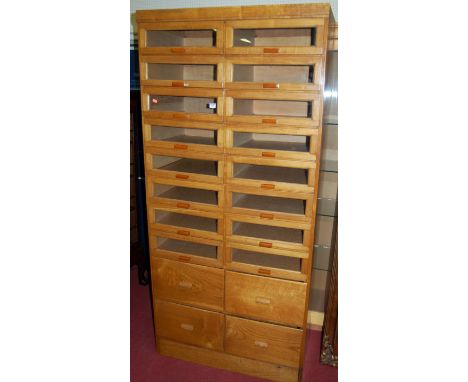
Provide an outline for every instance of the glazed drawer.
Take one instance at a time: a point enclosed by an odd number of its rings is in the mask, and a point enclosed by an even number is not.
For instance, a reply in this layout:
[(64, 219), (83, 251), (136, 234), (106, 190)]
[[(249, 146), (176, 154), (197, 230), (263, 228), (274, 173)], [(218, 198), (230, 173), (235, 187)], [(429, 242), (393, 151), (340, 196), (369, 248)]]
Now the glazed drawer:
[(141, 55), (172, 54), (170, 55), (190, 54), (194, 55), (201, 54), (222, 54), (224, 41), (224, 23), (213, 21), (192, 21), (188, 22), (171, 22), (139, 23), (139, 42)]
[(188, 120), (208, 122), (221, 122), (223, 118), (223, 90), (219, 89), (206, 89), (161, 87), (145, 86), (141, 86), (142, 100), (142, 110), (143, 118), (156, 118), (182, 120)]
[(277, 191), (302, 193), (307, 196), (311, 196), (314, 192), (315, 168), (315, 162), (294, 161), (259, 158), (231, 156), (227, 158), (226, 165), (226, 183), (232, 185), (250, 187), (267, 191)]
[(146, 56), (142, 55), (140, 62), (140, 81), (141, 85), (165, 86), (174, 87), (218, 88), (222, 88), (223, 78), (224, 74), (223, 57), (207, 56), (202, 59), (196, 56)]
[(149, 232), (150, 252), (153, 255), (182, 262), (213, 266), (214, 267), (221, 267), (223, 260), (223, 243), (218, 240), (209, 239), (204, 237), (192, 236), (186, 234), (187, 230), (160, 230), (150, 226)]
[(291, 253), (274, 254), (267, 252), (261, 252), (252, 248), (246, 249), (248, 247), (240, 243), (229, 243), (226, 248), (226, 252), (225, 269), (246, 273), (297, 281), (307, 281), (306, 271), (307, 272), (308, 259), (302, 258), (295, 256), (287, 256)]
[(273, 191), (273, 196), (267, 195), (265, 190), (255, 187), (247, 187), (236, 185), (228, 185), (226, 191), (226, 211), (229, 213), (253, 216), (261, 219), (275, 221), (288, 221), (311, 222), (312, 212), (312, 195), (303, 195), (302, 197), (296, 193), (289, 193), (286, 195)]
[(176, 152), (190, 152), (213, 153), (223, 154), (224, 130), (222, 124), (216, 123), (155, 119), (147, 118), (143, 125), (144, 147), (152, 147), (175, 151)]
[(316, 54), (322, 54), (324, 51), (324, 18), (310, 18), (306, 19), (281, 19), (227, 21), (225, 32), (226, 36), (225, 47), (225, 54), (262, 54), (266, 55), (291, 54), (301, 54), (305, 55)]
[(188, 304), (218, 311), (222, 311), (224, 306), (224, 271), (220, 269), (203, 266), (182, 263), (165, 259), (157, 258), (153, 257), (151, 263), (153, 286), (153, 293), (155, 298)]
[(275, 126), (318, 127), (320, 123), (320, 109), (321, 101), (319, 92), (296, 92), (257, 90), (226, 90), (225, 95), (225, 121), (229, 123), (243, 123), (260, 124), (264, 126)]
[(239, 56), (227, 56), (225, 64), (225, 87), (228, 89), (267, 89), (272, 91), (283, 90), (320, 90), (321, 84), (321, 57), (317, 56), (298, 56), (278, 57), (264, 56), (245, 57)]
[(299, 367), (301, 346), (303, 330), (292, 328), (261, 322), (230, 316), (226, 316), (226, 324), (225, 351), (231, 354), (292, 367)]
[(227, 124), (225, 138), (226, 153), (233, 155), (250, 156), (262, 158), (267, 158), (297, 160), (316, 160), (316, 154), (318, 150), (318, 129), (313, 129), (289, 127), (273, 127), (245, 124)]
[(308, 258), (311, 246), (310, 239), (310, 224), (308, 223), (279, 221), (260, 219), (251, 216), (231, 215), (226, 218), (226, 237), (227, 243), (237, 243), (257, 251), (281, 255), (289, 255), (293, 257), (304, 258)]
[(293, 281), (276, 279), (265, 277), (226, 271), (225, 311), (232, 314), (275, 322), (299, 327), (303, 327), (304, 316), (306, 301), (306, 290), (307, 284)]
[(180, 212), (176, 212), (151, 206), (148, 206), (149, 225), (157, 231), (155, 232), (164, 231), (187, 237), (203, 238), (222, 241), (224, 229), (224, 221), (221, 215), (210, 213), (201, 213), (196, 211), (186, 210)]
[(147, 174), (146, 187), (146, 192), (148, 203), (155, 206), (182, 212), (186, 210), (196, 211), (217, 212), (222, 212), (222, 208), (224, 204), (224, 186), (220, 184), (214, 184), (199, 182), (188, 181), (175, 178), (173, 179), (157, 178)]
[(224, 315), (222, 314), (163, 301), (155, 301), (155, 330), (157, 336), (163, 338), (187, 344), (215, 350), (223, 350), (224, 329), (225, 325)]
[(217, 183), (222, 183), (224, 167), (223, 156), (219, 154), (199, 153), (195, 153), (183, 151), (179, 151), (146, 147), (145, 150), (145, 162), (146, 172), (154, 174), (158, 178), (163, 178), (183, 180), (191, 180), (200, 182)]

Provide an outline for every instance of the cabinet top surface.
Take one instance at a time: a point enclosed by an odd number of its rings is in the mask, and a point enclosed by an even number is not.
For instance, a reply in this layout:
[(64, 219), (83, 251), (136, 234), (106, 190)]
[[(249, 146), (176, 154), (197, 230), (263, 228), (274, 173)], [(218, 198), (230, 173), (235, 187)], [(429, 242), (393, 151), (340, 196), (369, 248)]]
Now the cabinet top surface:
[(187, 20), (193, 19), (202, 20), (225, 20), (248, 19), (256, 19), (283, 18), (298, 17), (302, 18), (313, 17), (321, 17), (328, 18), (330, 15), (330, 4), (326, 3), (309, 3), (305, 4), (264, 5), (252, 6), (215, 7), (201, 8), (166, 9), (150, 10), (136, 10), (136, 21), (139, 23), (157, 21), (164, 21)]

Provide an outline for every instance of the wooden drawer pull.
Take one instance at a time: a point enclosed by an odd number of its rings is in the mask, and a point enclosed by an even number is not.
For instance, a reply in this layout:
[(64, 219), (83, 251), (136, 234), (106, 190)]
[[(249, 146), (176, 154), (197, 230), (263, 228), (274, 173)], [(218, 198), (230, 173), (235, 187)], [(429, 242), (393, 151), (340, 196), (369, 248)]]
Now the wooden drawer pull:
[(173, 118), (178, 119), (184, 120), (189, 118), (188, 117), (186, 114), (180, 113), (173, 113)]
[(256, 297), (255, 302), (259, 304), (269, 305), (271, 302), (272, 301), (268, 298), (258, 297)]
[(194, 326), (190, 324), (181, 323), (183, 324), (180, 325), (182, 329), (189, 331), (193, 331), (194, 330)]
[(272, 124), (276, 124), (277, 122), (277, 120), (273, 118), (264, 118), (266, 119), (262, 119), (262, 123)]
[(274, 217), (274, 215), (269, 213), (260, 213), (260, 218), (264, 219), (268, 219), (272, 220)]
[(261, 268), (257, 270), (258, 274), (270, 275), (271, 273), (272, 272), (268, 269), (263, 269)]
[(193, 285), (191, 282), (185, 281), (180, 281), (179, 284), (180, 287), (188, 289), (191, 289)]
[(190, 236), (190, 231), (184, 230), (178, 230), (177, 233), (178, 235), (189, 236)]
[(279, 88), (279, 84), (277, 83), (263, 83), (263, 88)]
[(183, 208), (187, 209), (190, 208), (190, 204), (188, 203), (178, 202), (176, 206), (178, 207), (176, 208)]
[(259, 242), (259, 246), (262, 247), (268, 248), (272, 248), (272, 243), (268, 242)]
[(188, 145), (184, 144), (174, 144), (174, 149), (186, 150), (188, 149)]
[(181, 81), (173, 81), (172, 83), (172, 87), (186, 87), (189, 85), (185, 82)]
[(270, 152), (262, 152), (262, 156), (265, 157), (274, 158), (276, 155), (276, 153)]
[(174, 47), (169, 50), (173, 53), (185, 53), (186, 51), (186, 49), (184, 48), (178, 47)]
[(183, 174), (176, 174), (175, 178), (176, 177), (178, 179), (188, 179), (189, 177), (189, 175)]
[(265, 53), (279, 53), (279, 48), (264, 48), (263, 51)]
[(261, 188), (266, 189), (275, 189), (275, 185), (271, 184), (261, 184)]
[(181, 261), (189, 262), (191, 259), (191, 257), (189, 256), (184, 256), (182, 255), (177, 258)]
[(254, 343), (255, 345), (263, 348), (267, 348), (268, 346), (268, 345), (266, 342), (262, 341), (258, 341), (257, 339)]

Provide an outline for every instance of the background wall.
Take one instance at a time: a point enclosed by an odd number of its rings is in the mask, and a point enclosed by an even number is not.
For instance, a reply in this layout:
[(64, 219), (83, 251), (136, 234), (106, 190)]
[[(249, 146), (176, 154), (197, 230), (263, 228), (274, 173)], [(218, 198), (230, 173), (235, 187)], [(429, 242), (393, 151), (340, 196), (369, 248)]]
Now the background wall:
[(237, 6), (245, 5), (278, 4), (290, 4), (313, 3), (330, 3), (336, 21), (338, 22), (338, 0), (315, 0), (311, 1), (303, 0), (131, 0), (130, 3), (131, 25), (130, 33), (131, 45), (136, 36), (135, 10), (144, 9), (192, 8), (203, 7)]

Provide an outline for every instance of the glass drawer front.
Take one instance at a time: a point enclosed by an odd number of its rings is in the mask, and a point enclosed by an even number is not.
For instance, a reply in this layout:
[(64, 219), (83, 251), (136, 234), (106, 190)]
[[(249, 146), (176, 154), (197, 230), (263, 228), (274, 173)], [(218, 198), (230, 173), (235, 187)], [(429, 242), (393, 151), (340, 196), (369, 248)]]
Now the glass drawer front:
[(272, 166), (255, 165), (243, 163), (234, 163), (233, 173), (233, 177), (236, 178), (254, 180), (288, 183), (292, 183), (302, 185), (308, 185), (308, 170), (300, 168), (288, 168)]
[(252, 47), (257, 46), (261, 47), (274, 46), (282, 47), (286, 46), (309, 47), (316, 46), (316, 41), (317, 31), (315, 27), (309, 28), (281, 28), (267, 29), (263, 28), (251, 29), (233, 29), (233, 47)]
[(298, 101), (276, 100), (265, 100), (243, 99), (233, 99), (233, 115), (264, 116), (282, 116), (293, 117), (312, 118), (312, 101)]
[(274, 84), (270, 87), (280, 88), (275, 84), (280, 83), (294, 83), (299, 84), (314, 83), (314, 66), (283, 66), (277, 65), (273, 66), (261, 65), (244, 65), (233, 65), (233, 82), (259, 82), (266, 83), (265, 88), (268, 88), (267, 84), (269, 83)]
[(195, 242), (179, 240), (165, 237), (156, 236), (156, 248), (161, 250), (196, 256), (203, 257), (211, 259), (217, 259), (217, 247), (212, 245), (208, 245)]
[(172, 64), (168, 64), (148, 63), (148, 79), (155, 80), (178, 80), (182, 81), (186, 80), (197, 81), (217, 81), (217, 65)]
[(214, 30), (206, 29), (204, 30), (148, 30), (146, 44), (147, 47), (183, 47), (187, 46), (194, 47), (216, 47), (216, 36), (217, 32)]
[(217, 98), (194, 97), (180, 96), (156, 95), (149, 95), (149, 110), (160, 111), (171, 111), (189, 113), (193, 113), (216, 114), (217, 110)]
[(174, 200), (177, 204), (178, 208), (191, 208), (191, 203), (196, 203), (205, 204), (213, 206), (219, 206), (219, 198), (218, 191), (212, 190), (207, 190), (199, 188), (177, 186), (169, 184), (165, 184), (153, 183), (153, 197), (165, 199)]

